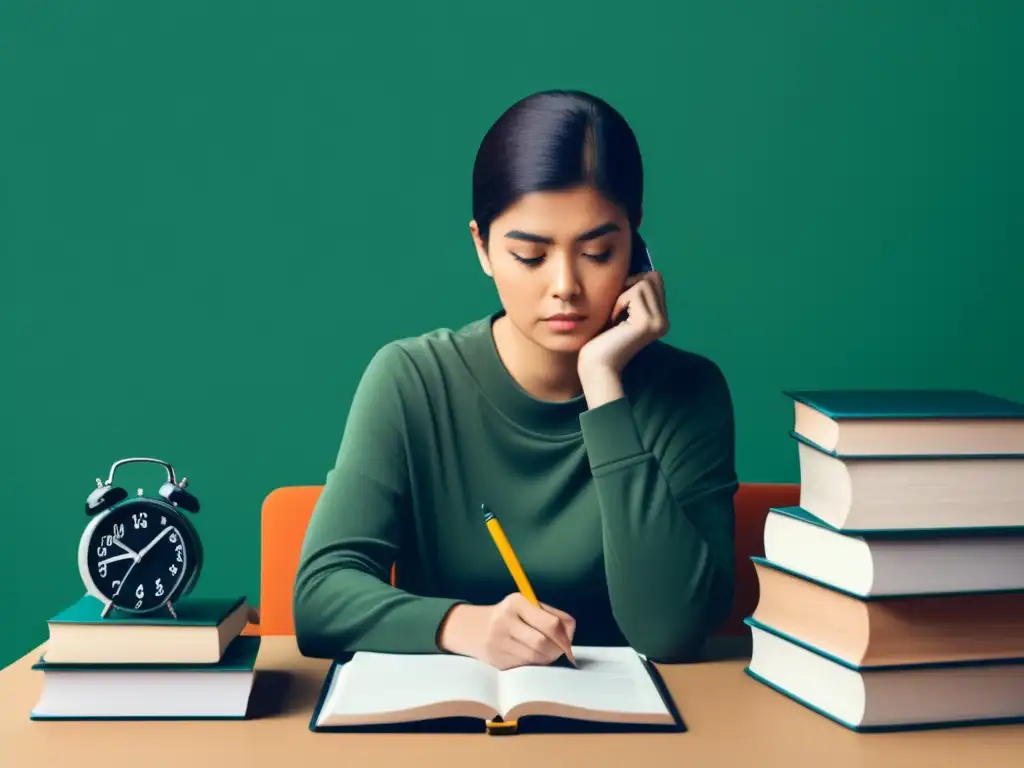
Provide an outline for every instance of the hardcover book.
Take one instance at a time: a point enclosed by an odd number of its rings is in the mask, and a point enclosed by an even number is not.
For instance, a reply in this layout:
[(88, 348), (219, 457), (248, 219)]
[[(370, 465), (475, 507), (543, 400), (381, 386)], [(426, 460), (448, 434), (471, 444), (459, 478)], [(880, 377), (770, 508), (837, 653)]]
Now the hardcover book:
[(568, 665), (524, 666), (502, 671), (473, 658), (450, 654), (394, 654), (359, 652), (332, 664), (310, 723), (312, 731), (376, 730), (409, 731), (458, 731), (499, 733), (533, 731), (685, 731), (685, 727), (654, 665), (630, 647), (573, 647), (577, 668)]

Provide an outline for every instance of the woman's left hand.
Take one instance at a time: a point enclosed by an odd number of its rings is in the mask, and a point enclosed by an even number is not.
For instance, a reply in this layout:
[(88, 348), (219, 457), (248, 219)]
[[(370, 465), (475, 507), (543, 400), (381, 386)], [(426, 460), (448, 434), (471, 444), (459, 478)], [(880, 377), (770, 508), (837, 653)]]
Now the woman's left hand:
[(612, 313), (612, 319), (617, 318), (624, 309), (628, 311), (627, 319), (610, 327), (592, 339), (580, 350), (577, 367), (581, 378), (587, 373), (600, 372), (620, 376), (627, 363), (644, 347), (665, 335), (669, 329), (663, 281), (659, 272), (651, 271), (631, 276), (627, 279), (624, 292), (619, 296)]

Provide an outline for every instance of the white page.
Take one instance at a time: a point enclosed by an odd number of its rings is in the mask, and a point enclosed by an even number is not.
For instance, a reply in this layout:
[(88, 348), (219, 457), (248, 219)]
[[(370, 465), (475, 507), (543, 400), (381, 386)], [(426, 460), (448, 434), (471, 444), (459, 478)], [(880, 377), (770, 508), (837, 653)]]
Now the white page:
[(336, 673), (323, 708), (324, 715), (368, 715), (404, 710), (440, 702), (468, 700), (482, 702), (496, 710), (498, 705), (497, 670), (477, 659), (451, 654), (396, 654), (359, 652)]
[(518, 704), (529, 701), (548, 701), (593, 710), (630, 714), (665, 713), (667, 708), (641, 658), (632, 648), (573, 646), (573, 652), (580, 668), (545, 666), (525, 666), (499, 672), (500, 703), (502, 712), (506, 712)]

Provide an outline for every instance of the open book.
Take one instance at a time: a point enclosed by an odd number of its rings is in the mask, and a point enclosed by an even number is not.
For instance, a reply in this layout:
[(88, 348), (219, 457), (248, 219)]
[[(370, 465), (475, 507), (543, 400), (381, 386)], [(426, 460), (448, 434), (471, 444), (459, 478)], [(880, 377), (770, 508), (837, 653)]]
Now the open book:
[(630, 647), (573, 647), (578, 669), (567, 665), (525, 666), (502, 671), (473, 658), (449, 654), (419, 654), (415, 655), (357, 652), (347, 660), (332, 663), (310, 723), (311, 730), (456, 730), (500, 732), (516, 727), (521, 731), (630, 730), (686, 730), (654, 666)]

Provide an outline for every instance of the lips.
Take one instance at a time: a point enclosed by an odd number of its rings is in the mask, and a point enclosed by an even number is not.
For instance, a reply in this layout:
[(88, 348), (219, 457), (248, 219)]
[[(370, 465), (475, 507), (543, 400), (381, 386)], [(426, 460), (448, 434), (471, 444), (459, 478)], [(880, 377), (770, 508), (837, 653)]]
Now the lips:
[(576, 330), (584, 319), (582, 315), (571, 313), (560, 313), (546, 318), (546, 324), (551, 331), (558, 333), (563, 333), (572, 332)]

